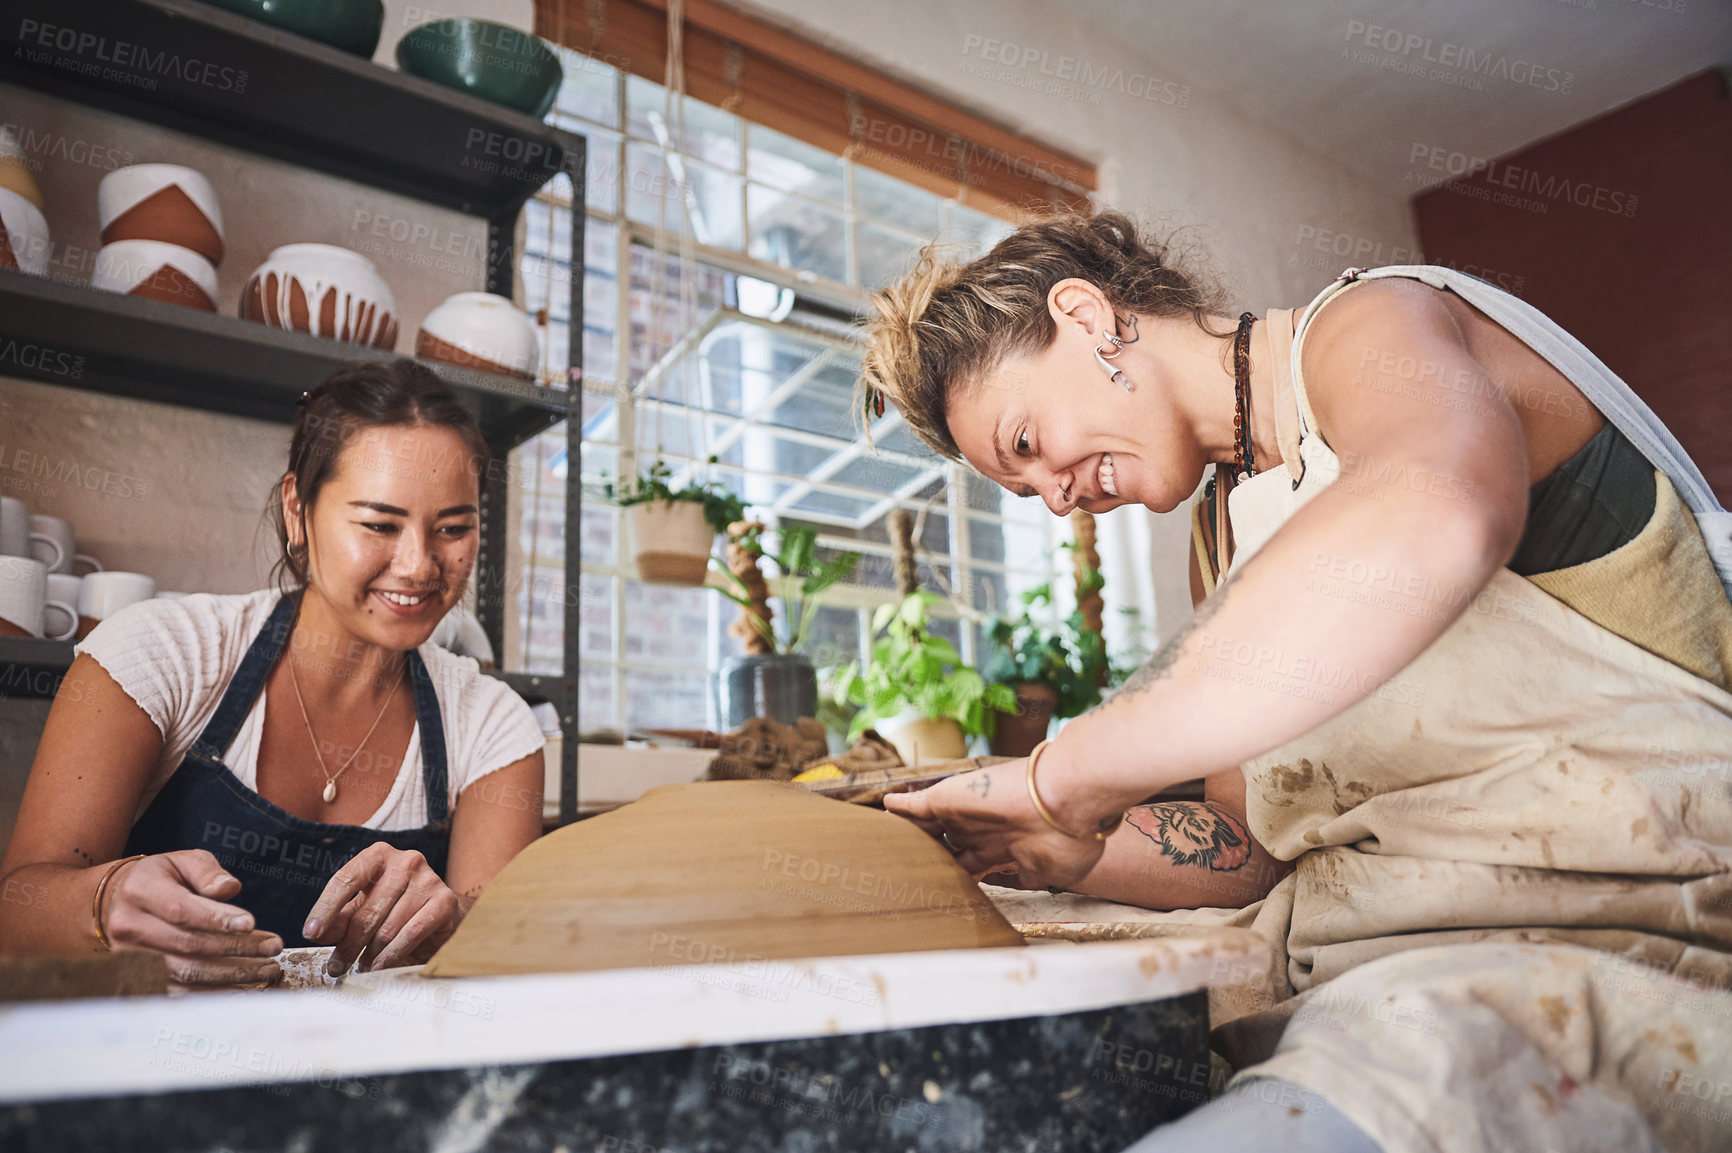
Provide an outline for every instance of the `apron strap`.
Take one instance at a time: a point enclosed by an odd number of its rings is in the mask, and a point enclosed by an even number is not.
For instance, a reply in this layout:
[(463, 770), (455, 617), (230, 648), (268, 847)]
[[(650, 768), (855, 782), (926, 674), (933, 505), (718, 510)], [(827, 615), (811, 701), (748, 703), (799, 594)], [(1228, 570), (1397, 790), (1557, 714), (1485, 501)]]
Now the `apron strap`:
[(430, 673), (417, 650), (411, 649), (406, 654), (420, 734), (421, 755), (429, 825), (443, 825), (448, 821), (449, 812), (447, 759), (440, 706)]
[(220, 763), (250, 711), (287, 642), (298, 614), (300, 596), (298, 592), (281, 596), (266, 623), (255, 637), (211, 718), (189, 751), (189, 755), (214, 763)]
[(1299, 379), (1299, 344), (1312, 318), (1327, 300), (1356, 280), (1396, 277), (1415, 279), (1436, 288), (1450, 290), (1522, 341), (1561, 372), (1637, 448), (1653, 467), (1666, 474), (1697, 522), (1712, 563), (1729, 598), (1732, 598), (1732, 513), (1724, 510), (1701, 472), (1670, 431), (1632, 389), (1583, 344), (1533, 305), (1479, 278), (1438, 265), (1393, 265), (1372, 269), (1348, 268), (1318, 295), (1303, 312), (1294, 341), (1292, 372)]

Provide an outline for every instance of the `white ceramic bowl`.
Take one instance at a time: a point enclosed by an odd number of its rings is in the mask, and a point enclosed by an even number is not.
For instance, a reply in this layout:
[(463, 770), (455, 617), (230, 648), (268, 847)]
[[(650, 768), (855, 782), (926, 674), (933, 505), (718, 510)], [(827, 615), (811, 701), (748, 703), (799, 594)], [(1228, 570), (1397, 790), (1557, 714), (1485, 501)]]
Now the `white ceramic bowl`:
[(429, 359), (533, 380), (539, 357), (536, 327), (529, 317), (502, 296), (481, 292), (461, 292), (450, 297), (425, 317), (417, 336), (416, 356)]
[(91, 283), (96, 288), (185, 306), (205, 311), (215, 311), (218, 291), (216, 270), (212, 264), (197, 252), (175, 245), (151, 240), (125, 240), (106, 245), (99, 251)]
[(16, 136), (0, 125), (0, 187), (16, 192), (41, 210), (45, 209), (40, 190), (32, 174), (28, 159), (22, 149)]
[(50, 245), (50, 235), (47, 222), (41, 210), (22, 194), (7, 188), (0, 188), (0, 222), (6, 234), (6, 244), (0, 247), (0, 267), (11, 268), (38, 275), (46, 274)]
[(98, 190), (98, 206), (102, 240), (106, 245), (125, 240), (157, 240), (192, 249), (214, 265), (220, 264), (224, 249), (223, 224), (219, 203), (208, 179), (192, 168), (169, 164), (141, 164), (118, 169), (103, 177)]
[(325, 244), (303, 243), (278, 247), (253, 273), (241, 295), (241, 317), (281, 328), (372, 347), (395, 348), (398, 329), (397, 311), (393, 293), (368, 259), (348, 249)]

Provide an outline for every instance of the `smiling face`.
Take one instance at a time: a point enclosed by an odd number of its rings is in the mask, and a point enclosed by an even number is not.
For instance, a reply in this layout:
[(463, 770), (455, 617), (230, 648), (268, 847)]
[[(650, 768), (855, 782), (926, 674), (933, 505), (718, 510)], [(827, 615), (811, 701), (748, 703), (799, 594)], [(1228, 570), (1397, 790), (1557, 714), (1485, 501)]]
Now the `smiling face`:
[[(368, 644), (398, 652), (426, 642), (441, 618), (460, 601), (478, 552), (478, 480), (462, 437), (444, 426), (398, 426), (365, 428), (348, 439), (305, 518), (308, 537), (308, 601), (304, 606), (330, 618), (326, 623)], [(292, 475), (284, 480), (284, 504), (292, 540), (298, 538), (301, 509)]]
[[(1164, 512), (1180, 506), (1195, 490), (1206, 462), (1190, 419), (1177, 400), (1177, 378), (1161, 352), (1164, 337), (1177, 335), (1173, 325), (1192, 323), (1139, 318), (1140, 339), (1126, 345), (1114, 364), (1122, 367), (1135, 386), (1131, 393), (1113, 383), (1094, 360), (1094, 350), (1107, 344), (1104, 333), (1116, 328), (1100, 290), (1082, 280), (1056, 283), (1047, 298), (1056, 329), (1052, 343), (1040, 352), (1009, 355), (974, 381), (954, 382), (947, 427), (964, 457), (977, 471), (1019, 496), (1039, 496), (1056, 516), (1079, 507), (1094, 514), (1129, 503)], [(1121, 338), (1130, 336), (1129, 325), (1116, 325)]]

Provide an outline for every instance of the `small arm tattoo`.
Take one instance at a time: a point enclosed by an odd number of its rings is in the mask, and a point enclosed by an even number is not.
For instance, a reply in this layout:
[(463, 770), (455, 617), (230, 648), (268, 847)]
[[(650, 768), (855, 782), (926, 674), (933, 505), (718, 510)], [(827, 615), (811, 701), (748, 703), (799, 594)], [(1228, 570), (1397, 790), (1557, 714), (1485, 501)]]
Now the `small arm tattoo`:
[(1172, 802), (1133, 807), (1126, 813), (1124, 821), (1160, 846), (1162, 855), (1171, 859), (1176, 865), (1201, 867), (1216, 871), (1235, 871), (1244, 866), (1250, 857), (1252, 839), (1246, 827), (1232, 816), (1198, 802)]
[(972, 774), (972, 779), (966, 787), (969, 791), (983, 799), (989, 794), (992, 781), (989, 775), (982, 773)]

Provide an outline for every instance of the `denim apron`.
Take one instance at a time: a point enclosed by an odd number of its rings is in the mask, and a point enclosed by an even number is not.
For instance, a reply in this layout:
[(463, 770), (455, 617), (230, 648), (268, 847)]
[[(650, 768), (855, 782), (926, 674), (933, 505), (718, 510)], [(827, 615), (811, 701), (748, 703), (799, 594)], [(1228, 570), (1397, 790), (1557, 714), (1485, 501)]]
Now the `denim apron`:
[(280, 935), (286, 948), (312, 945), (301, 933), (305, 920), (334, 873), (372, 843), (384, 842), (397, 849), (419, 851), (441, 878), (446, 874), (449, 844), (446, 753), (439, 704), (427, 670), (416, 649), (406, 653), (418, 724), (429, 824), (417, 830), (383, 831), (350, 825), (320, 823), (294, 816), (246, 786), (221, 762), (284, 648), (298, 613), (300, 593), (283, 597), (251, 645), (212, 718), (172, 776), (130, 831), (125, 855), (205, 848), (243, 884), (240, 894), (229, 902), (253, 913), (258, 927)]

